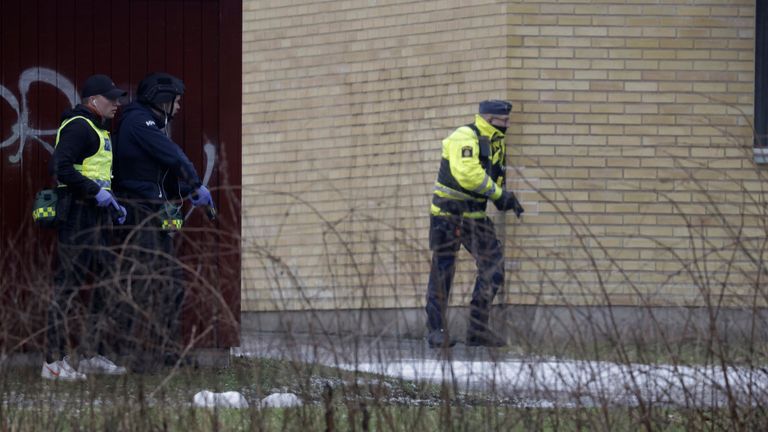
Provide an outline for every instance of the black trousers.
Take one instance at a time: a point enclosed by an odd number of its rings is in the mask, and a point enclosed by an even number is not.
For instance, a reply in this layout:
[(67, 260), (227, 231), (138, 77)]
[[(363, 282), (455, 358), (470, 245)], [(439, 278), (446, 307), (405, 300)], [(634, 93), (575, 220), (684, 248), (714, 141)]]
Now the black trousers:
[(456, 256), (462, 244), (476, 261), (477, 273), (470, 308), (469, 332), (481, 332), (487, 330), (490, 306), (499, 289), (504, 285), (503, 249), (497, 238), (493, 224), (487, 217), (482, 219), (470, 219), (457, 216), (431, 216), (430, 227), (430, 248), (432, 252), (432, 261), (426, 300), (427, 325), (430, 330), (444, 329), (449, 296), (455, 271)]
[[(58, 228), (58, 267), (54, 275), (53, 293), (47, 312), (47, 343), (45, 355), (48, 362), (61, 359), (64, 355), (77, 353), (83, 355), (106, 354), (107, 348), (105, 342), (113, 332), (118, 331), (113, 317), (117, 303), (115, 298), (114, 257), (110, 245), (111, 224), (109, 211), (86, 201), (76, 200), (67, 196), (68, 208), (64, 211), (65, 219)], [(90, 290), (90, 300), (87, 313), (80, 300), (81, 290)], [(69, 346), (70, 335), (80, 342), (76, 349)]]
[(120, 320), (123, 324), (127, 341), (126, 354), (134, 358), (133, 366), (139, 368), (156, 366), (146, 362), (162, 362), (165, 356), (177, 354), (181, 348), (180, 317), (184, 296), (183, 273), (177, 254), (172, 231), (161, 229), (162, 219), (161, 206), (156, 203), (139, 200), (121, 199), (128, 211), (128, 217), (125, 225), (120, 228), (121, 254), (119, 258), (120, 278), (126, 291), (124, 295), (125, 302), (130, 306)]

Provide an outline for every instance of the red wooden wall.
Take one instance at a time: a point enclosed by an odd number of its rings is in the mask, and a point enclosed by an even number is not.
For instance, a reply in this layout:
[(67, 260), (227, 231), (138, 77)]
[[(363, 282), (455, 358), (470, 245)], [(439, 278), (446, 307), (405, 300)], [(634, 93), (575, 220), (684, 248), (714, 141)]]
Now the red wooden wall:
[[(89, 74), (106, 73), (133, 98), (138, 83), (148, 72), (165, 71), (183, 79), (187, 90), (172, 130), (174, 140), (181, 145), (203, 177), (209, 164), (212, 168), (209, 183), (218, 206), (219, 217), (213, 224), (195, 210), (181, 241), (185, 264), (203, 279), (191, 284), (183, 315), (187, 337), (208, 329), (198, 346), (229, 347), (239, 343), (240, 262), (241, 102), (241, 60), (242, 2), (230, 0), (0, 0), (0, 301), (0, 335), (5, 353), (39, 340), (45, 323), (43, 315), (50, 287), (55, 232), (38, 229), (31, 224), (31, 205), (35, 191), (51, 184), (47, 168), (61, 113), (79, 100), (78, 90)], [(216, 154), (212, 162), (206, 155), (206, 145)]]

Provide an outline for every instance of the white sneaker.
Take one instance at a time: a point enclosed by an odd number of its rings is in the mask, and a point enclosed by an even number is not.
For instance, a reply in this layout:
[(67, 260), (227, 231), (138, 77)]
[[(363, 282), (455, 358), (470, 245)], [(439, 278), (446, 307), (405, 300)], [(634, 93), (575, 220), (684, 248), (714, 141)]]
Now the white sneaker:
[(78, 372), (85, 374), (86, 373), (113, 375), (122, 375), (127, 372), (126, 367), (118, 366), (113, 362), (105, 357), (100, 355), (97, 355), (88, 359), (84, 359), (79, 362), (78, 368)]
[(48, 363), (44, 362), (42, 368), (41, 377), (45, 379), (53, 380), (74, 381), (86, 379), (86, 375), (77, 371), (75, 371), (65, 357), (65, 359)]

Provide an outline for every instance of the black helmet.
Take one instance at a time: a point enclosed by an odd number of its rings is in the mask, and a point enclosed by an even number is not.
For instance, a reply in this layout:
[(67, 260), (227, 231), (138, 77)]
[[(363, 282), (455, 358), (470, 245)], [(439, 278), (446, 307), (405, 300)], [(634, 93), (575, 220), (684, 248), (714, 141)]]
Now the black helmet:
[(173, 101), (176, 96), (184, 95), (184, 85), (181, 80), (169, 74), (160, 72), (148, 74), (139, 84), (137, 91), (138, 100), (141, 102), (155, 105)]

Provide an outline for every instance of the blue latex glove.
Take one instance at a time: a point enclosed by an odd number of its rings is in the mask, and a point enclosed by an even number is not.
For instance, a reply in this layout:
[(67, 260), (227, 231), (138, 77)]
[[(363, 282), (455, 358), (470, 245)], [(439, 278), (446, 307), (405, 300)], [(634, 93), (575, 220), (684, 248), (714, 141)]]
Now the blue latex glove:
[(208, 189), (204, 186), (200, 186), (196, 191), (192, 193), (191, 197), (191, 201), (194, 206), (207, 206), (214, 207), (211, 195)]
[(118, 204), (115, 202), (117, 206), (117, 208), (121, 215), (116, 219), (117, 223), (121, 225), (125, 223), (127, 215), (127, 210), (123, 206)]
[(106, 207), (110, 205), (113, 205), (117, 206), (117, 203), (111, 193), (103, 188), (102, 187), (96, 195), (95, 194), (95, 199), (99, 207)]
[(102, 188), (101, 188), (95, 197), (97, 202), (97, 206), (101, 207), (105, 207), (112, 206), (119, 215), (115, 220), (121, 225), (125, 222), (127, 215), (126, 209), (117, 202), (112, 194), (108, 191)]

